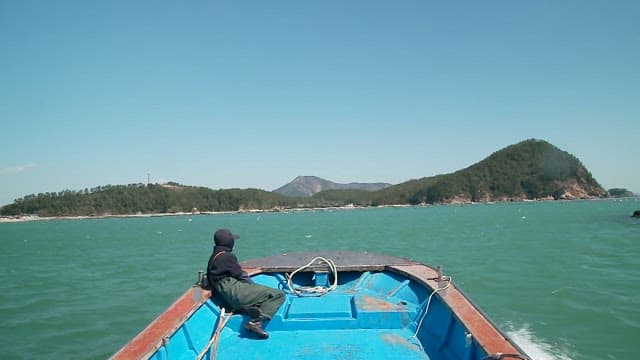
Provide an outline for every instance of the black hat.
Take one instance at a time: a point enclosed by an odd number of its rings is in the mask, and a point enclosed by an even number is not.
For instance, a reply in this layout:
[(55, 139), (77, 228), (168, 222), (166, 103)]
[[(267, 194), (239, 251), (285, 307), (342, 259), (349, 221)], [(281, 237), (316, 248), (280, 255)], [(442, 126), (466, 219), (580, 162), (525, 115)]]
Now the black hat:
[(227, 246), (232, 248), (235, 240), (240, 238), (238, 235), (232, 234), (230, 230), (226, 229), (220, 229), (215, 232), (214, 237), (214, 241), (216, 245), (223, 246)]

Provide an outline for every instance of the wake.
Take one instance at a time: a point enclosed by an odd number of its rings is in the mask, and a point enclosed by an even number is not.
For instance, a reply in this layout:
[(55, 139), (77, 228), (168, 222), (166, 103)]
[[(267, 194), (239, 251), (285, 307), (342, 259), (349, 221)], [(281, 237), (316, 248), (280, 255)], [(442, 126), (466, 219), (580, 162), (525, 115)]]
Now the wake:
[(572, 357), (568, 353), (567, 349), (558, 348), (562, 345), (553, 346), (542, 339), (537, 338), (535, 335), (526, 324), (523, 328), (518, 329), (514, 329), (513, 326), (508, 326), (512, 329), (506, 331), (509, 337), (533, 360), (572, 360)]

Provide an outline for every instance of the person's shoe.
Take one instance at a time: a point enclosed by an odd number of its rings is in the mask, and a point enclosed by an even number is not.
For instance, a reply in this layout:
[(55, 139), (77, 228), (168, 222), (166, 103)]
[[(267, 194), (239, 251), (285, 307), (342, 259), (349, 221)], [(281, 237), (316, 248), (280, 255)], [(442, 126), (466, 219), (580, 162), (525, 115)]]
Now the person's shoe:
[(245, 329), (246, 329), (254, 333), (263, 339), (268, 339), (269, 335), (262, 327), (262, 323), (259, 321), (249, 321), (244, 325)]

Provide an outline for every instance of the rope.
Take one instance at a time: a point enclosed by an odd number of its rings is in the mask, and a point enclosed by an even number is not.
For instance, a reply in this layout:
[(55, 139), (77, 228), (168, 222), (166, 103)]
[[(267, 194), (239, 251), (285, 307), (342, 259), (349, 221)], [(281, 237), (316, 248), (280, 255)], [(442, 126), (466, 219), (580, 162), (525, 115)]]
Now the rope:
[[(335, 263), (331, 259), (327, 259), (322, 257), (314, 257), (310, 262), (294, 271), (289, 275), (287, 275), (287, 283), (290, 291), (298, 296), (321, 296), (326, 294), (331, 291), (336, 289), (338, 280), (337, 273), (337, 269)], [(292, 282), (295, 275), (299, 272), (313, 265), (316, 261), (323, 262), (328, 265), (329, 269), (333, 274), (333, 284), (328, 287), (319, 286), (295, 287)]]
[(196, 360), (201, 360), (209, 351), (211, 347), (211, 352), (210, 359), (215, 359), (217, 351), (220, 334), (223, 329), (234, 313), (232, 312), (225, 316), (225, 310), (226, 309), (222, 308), (217, 322), (215, 331), (211, 339), (207, 344), (204, 349), (200, 352), (196, 358)]
[(447, 284), (443, 287), (437, 286), (430, 295), (426, 304), (426, 306), (423, 314), (416, 328), (416, 330), (413, 336), (413, 337), (417, 337), (417, 335), (428, 312), (432, 298), (437, 292), (443, 291), (447, 289), (450, 285), (453, 279), (449, 276), (443, 276), (443, 278), (446, 278)]

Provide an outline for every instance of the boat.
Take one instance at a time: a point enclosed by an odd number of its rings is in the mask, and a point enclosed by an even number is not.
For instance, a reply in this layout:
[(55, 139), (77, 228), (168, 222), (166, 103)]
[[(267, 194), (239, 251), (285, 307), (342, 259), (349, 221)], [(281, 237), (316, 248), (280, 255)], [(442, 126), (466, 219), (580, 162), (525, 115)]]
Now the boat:
[(315, 252), (284, 254), (245, 261), (240, 264), (256, 283), (285, 290), (286, 300), (275, 315), (265, 326), (270, 335), (267, 340), (258, 340), (242, 326), (248, 317), (220, 306), (205, 285), (202, 270), (197, 282), (135, 337), (114, 354), (110, 359), (220, 359), (397, 359), (464, 360), (530, 359), (521, 348), (496, 326), (455, 284), (439, 267), (434, 267), (404, 258), (361, 252)]

